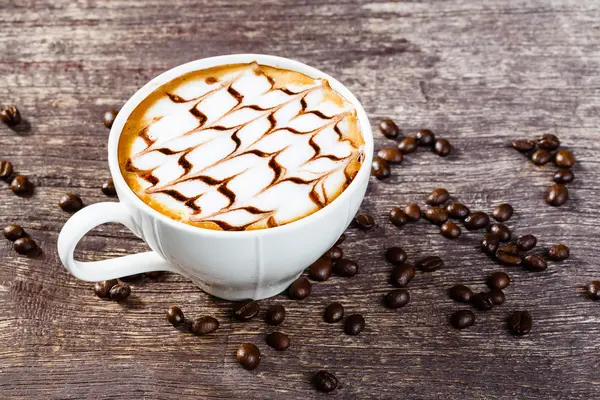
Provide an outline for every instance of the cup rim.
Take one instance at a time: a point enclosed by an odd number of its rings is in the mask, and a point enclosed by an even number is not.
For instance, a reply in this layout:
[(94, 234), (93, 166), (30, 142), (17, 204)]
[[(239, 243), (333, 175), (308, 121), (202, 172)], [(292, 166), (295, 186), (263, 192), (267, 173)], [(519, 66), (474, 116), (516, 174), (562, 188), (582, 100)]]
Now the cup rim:
[[(315, 68), (298, 61), (282, 57), (262, 54), (243, 53), (218, 56), (200, 59), (188, 62), (168, 70), (155, 77), (139, 89), (128, 99), (119, 112), (111, 128), (108, 141), (108, 158), (110, 173), (120, 196), (125, 195), (130, 203), (134, 205), (139, 209), (173, 228), (187, 230), (194, 234), (202, 233), (214, 235), (241, 236), (245, 237), (269, 234), (280, 234), (292, 229), (296, 229), (308, 224), (317, 219), (322, 218), (334, 207), (338, 206), (355, 191), (362, 179), (369, 179), (370, 172), (374, 148), (374, 140), (370, 123), (367, 115), (362, 105), (347, 87), (331, 76)], [(365, 158), (356, 176), (348, 186), (336, 199), (326, 206), (307, 216), (283, 225), (266, 229), (235, 231), (214, 230), (191, 225), (171, 218), (155, 210), (138, 197), (125, 181), (120, 169), (118, 157), (118, 151), (119, 139), (128, 118), (134, 110), (149, 94), (162, 85), (188, 72), (229, 64), (248, 63), (253, 61), (269, 66), (297, 71), (314, 78), (327, 79), (331, 88), (340, 94), (355, 107), (364, 142), (364, 150)]]

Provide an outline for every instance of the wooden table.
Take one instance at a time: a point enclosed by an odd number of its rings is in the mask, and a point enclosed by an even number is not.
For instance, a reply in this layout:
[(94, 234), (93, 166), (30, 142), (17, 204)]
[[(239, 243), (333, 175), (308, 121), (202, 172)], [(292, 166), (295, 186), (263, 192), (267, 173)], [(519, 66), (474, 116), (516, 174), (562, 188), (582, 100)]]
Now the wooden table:
[[(3, 183), (0, 188), (1, 223), (20, 222), (44, 249), (41, 258), (17, 256), (8, 240), (0, 243), (0, 399), (113, 398), (177, 399), (186, 398), (303, 399), (321, 396), (310, 386), (311, 375), (320, 368), (336, 373), (342, 385), (330, 398), (582, 399), (597, 396), (600, 379), (600, 304), (587, 299), (580, 286), (600, 276), (600, 133), (600, 3), (590, 0), (489, 0), (385, 2), (367, 1), (226, 1), (61, 1), (5, 0), (0, 4), (0, 102), (17, 104), (30, 127), (16, 132), (0, 125), (1, 158), (12, 160), (17, 170), (30, 176), (36, 187), (32, 198), (18, 198)], [(290, 301), (283, 295), (261, 302), (262, 309), (279, 302), (289, 311), (281, 330), (289, 334), (293, 344), (286, 352), (275, 352), (264, 344), (266, 328), (262, 316), (245, 324), (231, 320), (231, 303), (209, 297), (180, 276), (172, 275), (132, 285), (133, 295), (124, 305), (95, 298), (91, 284), (77, 280), (65, 271), (56, 255), (57, 234), (69, 216), (55, 204), (63, 192), (78, 192), (87, 204), (107, 201), (99, 186), (108, 175), (106, 147), (108, 131), (100, 122), (105, 109), (119, 107), (143, 84), (164, 70), (194, 59), (236, 52), (268, 53), (295, 58), (330, 73), (349, 86), (366, 107), (374, 127), (382, 117), (393, 117), (407, 134), (426, 126), (452, 142), (455, 151), (445, 160), (423, 149), (408, 156), (387, 181), (372, 180), (363, 210), (376, 216), (377, 227), (367, 232), (349, 229), (343, 251), (361, 265), (360, 274), (351, 279), (334, 278), (313, 286), (313, 295), (304, 301)], [(421, 222), (398, 229), (386, 220), (390, 207), (423, 200), (428, 192), (441, 185), (474, 210), (490, 211), (499, 202), (511, 202), (517, 211), (508, 224), (515, 234), (535, 233), (542, 248), (560, 241), (570, 246), (572, 257), (540, 274), (498, 265), (477, 250), (483, 232), (465, 233), (457, 242), (441, 237), (436, 226)], [(561, 208), (549, 207), (542, 198), (553, 177), (554, 166), (536, 167), (507, 145), (513, 138), (533, 138), (538, 132), (554, 132), (577, 157), (576, 180), (569, 187), (571, 199)], [(486, 313), (478, 312), (475, 326), (460, 332), (449, 327), (448, 315), (463, 307), (446, 297), (446, 289), (460, 282), (482, 291), (486, 276), (496, 270), (506, 270), (513, 278), (505, 304)], [(401, 245), (412, 260), (433, 253), (444, 257), (447, 267), (433, 273), (418, 273), (410, 287), (411, 303), (397, 312), (382, 307), (381, 298), (391, 287), (387, 281), (391, 267), (382, 257), (386, 246)], [(123, 226), (105, 225), (91, 232), (77, 251), (80, 259), (95, 260), (143, 250), (147, 247)], [(199, 338), (174, 330), (164, 319), (165, 308), (177, 304), (190, 316), (213, 315), (222, 323), (217, 334)], [(323, 323), (323, 308), (332, 301), (342, 301), (348, 313), (363, 312), (368, 326), (358, 337), (345, 336), (342, 325)], [(535, 321), (531, 335), (519, 338), (510, 335), (504, 321), (513, 310), (529, 309)], [(243, 342), (257, 343), (263, 355), (260, 367), (250, 373), (235, 362), (235, 350)], [(394, 144), (376, 131), (376, 147)]]

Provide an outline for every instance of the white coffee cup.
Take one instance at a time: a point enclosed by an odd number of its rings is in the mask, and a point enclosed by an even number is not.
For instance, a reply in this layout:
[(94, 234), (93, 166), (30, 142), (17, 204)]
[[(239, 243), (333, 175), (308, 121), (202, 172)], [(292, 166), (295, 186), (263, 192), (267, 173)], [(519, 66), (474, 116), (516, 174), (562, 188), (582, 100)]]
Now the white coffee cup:
[[(330, 248), (345, 230), (358, 210), (367, 188), (373, 155), (373, 136), (367, 115), (355, 96), (343, 85), (325, 73), (299, 62), (275, 56), (251, 54), (241, 54), (207, 58), (187, 63), (170, 70), (153, 79), (130, 98), (119, 113), (110, 131), (108, 147), (108, 160), (111, 173), (120, 202), (97, 203), (86, 207), (72, 216), (63, 227), (58, 240), (58, 251), (62, 263), (75, 277), (87, 281), (99, 281), (152, 271), (172, 271), (191, 279), (201, 290), (218, 297), (231, 300), (266, 298), (282, 292), (299, 276), (302, 271)], [(126, 183), (120, 171), (117, 152), (120, 134), (130, 114), (140, 102), (158, 87), (188, 72), (229, 64), (253, 62), (280, 68), (294, 70), (315, 78), (326, 78), (332, 88), (352, 103), (356, 109), (365, 144), (363, 164), (355, 178), (341, 195), (324, 208), (304, 218), (282, 226), (262, 230), (240, 231), (221, 231), (199, 228), (173, 220), (153, 209), (136, 196)], [(126, 226), (146, 242), (153, 251), (93, 262), (74, 261), (73, 253), (77, 244), (88, 231), (102, 223), (118, 222)]]

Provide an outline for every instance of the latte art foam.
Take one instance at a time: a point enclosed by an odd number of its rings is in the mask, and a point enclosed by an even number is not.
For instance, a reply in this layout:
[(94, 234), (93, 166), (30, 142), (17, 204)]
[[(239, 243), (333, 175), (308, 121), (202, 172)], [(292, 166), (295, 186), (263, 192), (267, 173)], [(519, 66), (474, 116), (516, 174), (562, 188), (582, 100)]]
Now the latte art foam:
[(334, 200), (349, 184), (360, 167), (364, 143), (354, 107), (329, 86), (327, 81), (314, 79), (300, 73), (251, 63), (231, 65), (189, 73), (158, 88), (133, 111), (124, 128), (119, 145), (119, 158), (122, 174), (137, 196), (156, 210), (176, 220), (206, 228), (228, 230), (262, 229), (285, 224), (314, 213)]

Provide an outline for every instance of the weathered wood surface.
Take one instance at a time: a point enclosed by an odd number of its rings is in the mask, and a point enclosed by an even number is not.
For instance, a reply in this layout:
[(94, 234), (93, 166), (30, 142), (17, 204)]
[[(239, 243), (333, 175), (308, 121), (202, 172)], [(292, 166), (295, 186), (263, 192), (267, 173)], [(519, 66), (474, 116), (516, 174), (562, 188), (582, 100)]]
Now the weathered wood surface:
[[(0, 125), (0, 153), (37, 184), (33, 198), (16, 198), (3, 184), (0, 190), (1, 223), (20, 222), (43, 247), (43, 257), (32, 259), (18, 256), (6, 240), (0, 244), (0, 398), (20, 399), (109, 398), (319, 398), (310, 385), (311, 372), (325, 368), (337, 374), (342, 386), (330, 398), (520, 398), (590, 398), (600, 386), (600, 304), (587, 300), (579, 288), (588, 280), (600, 278), (600, 203), (600, 3), (592, 0), (489, 0), (385, 2), (366, 1), (265, 1), (63, 1), (5, 0), (0, 3), (0, 102), (17, 104), (32, 128), (26, 132), (14, 132)], [(98, 188), (107, 176), (106, 147), (108, 131), (100, 121), (104, 109), (121, 106), (137, 88), (162, 71), (196, 58), (236, 52), (262, 52), (300, 59), (339, 78), (361, 99), (373, 123), (390, 115), (408, 132), (425, 126), (450, 139), (456, 150), (447, 160), (421, 150), (409, 156), (386, 182), (372, 181), (363, 209), (375, 215), (379, 226), (367, 233), (350, 229), (344, 251), (362, 267), (354, 279), (335, 278), (313, 286), (313, 296), (298, 303), (280, 295), (261, 304), (283, 303), (289, 314), (281, 330), (291, 335), (292, 347), (278, 354), (263, 343), (267, 328), (260, 317), (246, 324), (232, 321), (229, 302), (209, 297), (175, 274), (133, 286), (133, 295), (126, 305), (98, 300), (88, 284), (75, 279), (62, 268), (55, 250), (58, 232), (68, 216), (55, 205), (61, 194), (74, 190), (89, 204), (106, 200)], [(543, 247), (561, 240), (571, 247), (572, 259), (536, 274), (496, 265), (476, 249), (481, 233), (467, 233), (456, 244), (442, 237), (425, 221), (397, 230), (385, 217), (390, 207), (423, 200), (426, 193), (441, 185), (472, 208), (490, 211), (495, 203), (507, 201), (515, 205), (516, 215), (508, 224), (517, 234), (536, 233)], [(541, 131), (555, 132), (577, 157), (576, 180), (570, 187), (571, 200), (561, 209), (545, 205), (542, 194), (551, 181), (553, 167), (536, 168), (506, 145), (513, 137), (531, 137)], [(461, 332), (449, 328), (448, 314), (461, 307), (446, 297), (447, 287), (462, 282), (482, 291), (484, 277), (495, 270), (507, 270), (513, 278), (505, 305), (478, 315), (476, 326)], [(423, 254), (441, 254), (448, 267), (431, 274), (418, 273), (410, 287), (411, 304), (397, 312), (383, 308), (380, 297), (390, 289), (383, 249), (393, 243), (405, 247), (411, 260)], [(108, 225), (97, 229), (80, 245), (79, 258), (93, 260), (141, 251), (146, 246), (122, 226)], [(217, 334), (200, 338), (178, 332), (164, 321), (164, 310), (176, 303), (190, 316), (213, 315), (222, 323)], [(323, 307), (333, 300), (342, 301), (348, 313), (361, 311), (367, 320), (367, 330), (357, 337), (344, 336), (342, 326), (322, 322)], [(530, 336), (514, 338), (505, 329), (505, 318), (516, 309), (530, 309), (535, 321)], [(260, 368), (250, 373), (235, 362), (234, 351), (243, 342), (255, 342), (264, 352)], [(377, 132), (377, 147), (391, 143)]]

